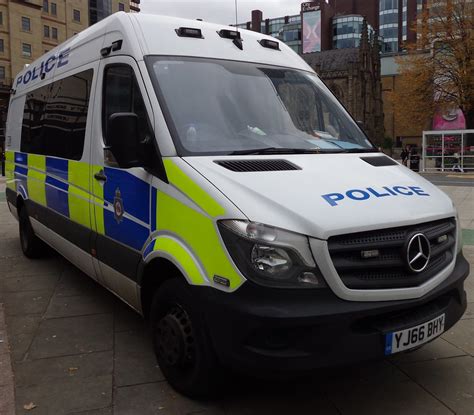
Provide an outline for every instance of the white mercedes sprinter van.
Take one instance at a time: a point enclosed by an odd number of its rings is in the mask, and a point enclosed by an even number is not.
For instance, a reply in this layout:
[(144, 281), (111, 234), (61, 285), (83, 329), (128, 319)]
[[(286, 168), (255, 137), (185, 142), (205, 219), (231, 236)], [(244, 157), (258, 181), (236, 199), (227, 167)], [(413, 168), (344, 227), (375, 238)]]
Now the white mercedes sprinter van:
[(7, 131), (8, 206), (19, 222), (20, 244), (27, 258), (40, 256), (44, 242), (150, 320), (158, 363), (171, 385), (185, 394), (196, 396), (212, 391), (222, 367), (261, 373), (296, 372), (358, 360), (378, 358), (419, 347), (437, 337), (460, 319), (467, 305), (463, 283), (470, 269), (461, 252), (459, 221), (451, 200), (429, 182), (378, 151), (310, 67), (285, 44), (262, 34), (201, 22), (149, 15), (118, 13), (87, 29), (25, 68), (15, 79), (9, 109)]

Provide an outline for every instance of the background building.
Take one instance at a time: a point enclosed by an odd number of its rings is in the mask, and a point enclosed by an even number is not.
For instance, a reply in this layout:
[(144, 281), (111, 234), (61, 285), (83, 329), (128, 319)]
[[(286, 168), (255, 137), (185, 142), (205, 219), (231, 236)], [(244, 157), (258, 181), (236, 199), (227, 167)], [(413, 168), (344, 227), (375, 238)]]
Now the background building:
[(263, 13), (259, 10), (253, 10), (251, 21), (237, 25), (238, 27), (256, 31), (276, 37), (287, 43), (292, 42), (288, 45), (296, 50), (296, 44), (298, 40), (298, 52), (302, 53), (302, 34), (305, 24), (303, 17), (309, 17), (311, 12), (314, 13), (314, 18), (319, 11), (318, 20), (320, 25), (321, 43), (321, 51), (335, 49), (355, 47), (359, 44), (362, 33), (362, 21), (366, 19), (369, 30), (369, 35), (377, 33), (380, 41), (382, 54), (391, 54), (400, 52), (404, 50), (404, 42), (416, 42), (416, 24), (420, 24), (419, 17), (421, 11), (426, 5), (427, 0), (317, 0), (301, 4), (301, 11), (299, 15), (286, 16), (269, 19), (263, 19)]
[(140, 1), (117, 0), (0, 0), (0, 142), (0, 147), (3, 147), (3, 126), (5, 122), (10, 91), (13, 80), (18, 72), (45, 53), (97, 21), (119, 10), (138, 12)]
[[(390, 93), (397, 88), (398, 67), (394, 57), (405, 54), (406, 43), (415, 43), (417, 39), (416, 29), (422, 26), (421, 12), (427, 8), (427, 0), (316, 0), (301, 4), (301, 14), (264, 20), (262, 11), (254, 9), (250, 21), (239, 25), (239, 27), (264, 33), (275, 37), (286, 43), (303, 57), (320, 75), (357, 120), (363, 121), (368, 134), (380, 144), (383, 140), (385, 135), (391, 137), (397, 145), (420, 143), (422, 127), (417, 125), (402, 129), (398, 126), (388, 98)], [(367, 28), (367, 44), (362, 47), (365, 27)], [(359, 53), (360, 47), (365, 52)]]
[(273, 36), (286, 43), (303, 57), (320, 76), (357, 121), (361, 121), (369, 138), (381, 145), (385, 137), (380, 64), (380, 50), (382, 42), (377, 35), (379, 16), (379, 0), (321, 0), (302, 3), (300, 14), (264, 20), (262, 11), (256, 10), (252, 11), (252, 20), (237, 26)]
[(363, 123), (365, 132), (376, 144), (381, 145), (385, 136), (384, 127), (384, 118), (382, 96), (382, 88), (380, 72), (379, 42), (374, 38), (370, 39), (367, 24), (364, 19), (359, 47), (336, 49), (302, 55), (307, 62), (318, 74), (356, 120)]
[(113, 13), (120, 11), (131, 12), (139, 12), (140, 10), (139, 6), (140, 0), (133, 1), (121, 0), (88, 0), (89, 6), (89, 25), (96, 23), (106, 17)]

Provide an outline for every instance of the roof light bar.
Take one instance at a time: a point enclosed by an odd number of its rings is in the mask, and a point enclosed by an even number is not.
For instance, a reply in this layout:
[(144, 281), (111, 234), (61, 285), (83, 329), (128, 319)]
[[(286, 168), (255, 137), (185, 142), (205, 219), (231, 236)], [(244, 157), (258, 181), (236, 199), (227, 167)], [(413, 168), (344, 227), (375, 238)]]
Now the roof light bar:
[(204, 38), (202, 34), (202, 33), (201, 29), (193, 28), (181, 27), (178, 29), (176, 29), (176, 34), (180, 37), (201, 38), (202, 40)]
[(112, 43), (112, 51), (116, 51), (121, 50), (123, 42), (123, 40), (119, 40)]
[(243, 40), (242, 40), (240, 32), (237, 30), (233, 30), (223, 29), (217, 32), (221, 38), (233, 39), (233, 44), (239, 48), (241, 50), (243, 50)]
[(262, 40), (258, 41), (263, 47), (276, 50), (280, 50), (279, 43), (279, 42), (267, 39), (260, 39)]
[(217, 32), (221, 38), (234, 39), (241, 39), (241, 35), (239, 31), (233, 30), (223, 29)]

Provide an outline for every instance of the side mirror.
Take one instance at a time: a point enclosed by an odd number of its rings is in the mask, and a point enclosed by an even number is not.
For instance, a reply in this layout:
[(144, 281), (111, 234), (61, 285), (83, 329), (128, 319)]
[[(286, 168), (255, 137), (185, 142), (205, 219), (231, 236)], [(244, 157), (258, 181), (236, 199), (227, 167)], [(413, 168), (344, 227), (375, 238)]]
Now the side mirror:
[(119, 166), (123, 168), (138, 167), (143, 165), (139, 155), (140, 147), (138, 127), (138, 118), (136, 114), (132, 113), (115, 113), (109, 116), (107, 123), (107, 132), (106, 141), (109, 148), (119, 165)]

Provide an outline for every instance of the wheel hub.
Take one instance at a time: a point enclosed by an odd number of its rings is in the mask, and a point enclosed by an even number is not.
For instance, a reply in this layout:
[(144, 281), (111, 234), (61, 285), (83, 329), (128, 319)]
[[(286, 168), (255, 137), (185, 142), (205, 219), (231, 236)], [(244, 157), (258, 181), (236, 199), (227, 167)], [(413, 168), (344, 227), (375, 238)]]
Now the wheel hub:
[(194, 361), (194, 337), (191, 322), (187, 314), (182, 308), (175, 306), (159, 321), (156, 332), (158, 349), (165, 362), (170, 366), (175, 366), (184, 367), (192, 365)]

